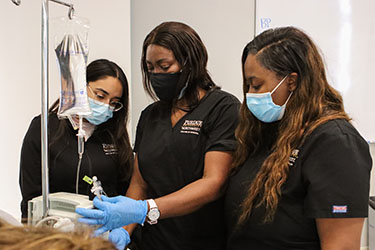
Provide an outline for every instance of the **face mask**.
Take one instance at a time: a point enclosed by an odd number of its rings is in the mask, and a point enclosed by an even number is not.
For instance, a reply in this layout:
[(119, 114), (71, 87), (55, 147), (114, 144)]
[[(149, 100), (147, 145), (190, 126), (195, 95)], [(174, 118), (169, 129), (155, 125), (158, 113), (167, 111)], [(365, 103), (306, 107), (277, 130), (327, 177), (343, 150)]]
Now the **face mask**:
[(100, 102), (88, 97), (89, 102), (92, 112), (91, 116), (85, 117), (91, 124), (98, 125), (103, 123), (113, 117), (113, 109), (110, 105), (103, 103)]
[[(150, 78), (151, 84), (158, 98), (163, 101), (170, 102), (176, 97), (176, 93), (179, 81), (181, 76), (181, 72), (176, 72), (178, 73), (150, 73)], [(183, 96), (185, 92), (187, 85), (187, 81), (185, 85), (182, 89), (179, 94), (177, 99), (181, 99)]]
[(285, 76), (271, 92), (261, 93), (246, 93), (246, 100), (248, 108), (257, 119), (263, 122), (268, 123), (274, 122), (280, 120), (283, 116), (285, 112), (285, 108), (287, 103), (293, 92), (289, 96), (284, 105), (280, 106), (275, 104), (272, 99), (272, 95), (275, 90), (281, 85), (288, 75)]

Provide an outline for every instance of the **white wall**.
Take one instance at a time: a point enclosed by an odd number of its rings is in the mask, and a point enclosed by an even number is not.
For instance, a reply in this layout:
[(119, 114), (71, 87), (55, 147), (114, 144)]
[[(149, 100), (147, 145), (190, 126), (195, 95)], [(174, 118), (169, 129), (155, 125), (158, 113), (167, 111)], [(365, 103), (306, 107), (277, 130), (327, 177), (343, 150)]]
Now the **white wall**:
[(199, 0), (182, 1), (170, 0), (154, 1), (142, 0), (131, 0), (131, 11), (132, 15), (131, 19), (132, 35), (131, 39), (132, 47), (132, 83), (133, 91), (132, 95), (134, 99), (132, 110), (133, 118), (132, 122), (133, 134), (135, 130), (140, 113), (147, 105), (151, 101), (145, 94), (143, 88), (140, 67), (141, 50), (143, 41), (147, 34), (155, 27), (162, 22), (167, 21), (180, 21), (187, 24), (197, 31), (204, 43), (208, 51), (209, 55), (208, 68), (214, 81), (225, 90), (235, 95), (242, 101), (242, 88), (241, 57), (242, 51), (246, 44), (253, 38), (254, 30), (254, 0), (238, 0), (234, 1), (222, 0), (207, 0), (203, 1)]
[[(19, 203), (21, 199), (18, 183), (20, 150), (23, 138), (32, 118), (40, 113), (41, 71), (41, 1), (29, 1), (23, 0), (20, 6), (16, 6), (9, 0), (1, 0), (0, 5), (1, 14), (0, 19), (0, 56), (0, 84), (2, 92), (0, 103), (1, 126), (0, 133), (1, 142), (0, 147), (0, 190), (2, 190), (2, 196), (0, 200), (0, 208), (10, 213), (16, 218), (20, 218)], [(99, 58), (106, 58), (119, 64), (123, 68), (131, 83), (130, 60), (130, 0), (113, 0), (109, 1), (91, 0), (65, 0), (74, 4), (77, 16), (87, 17), (91, 22), (89, 62)], [(50, 50), (50, 105), (58, 96), (60, 83), (58, 77), (58, 72), (54, 53), (51, 45)], [(49, 2), (50, 19), (67, 15), (68, 8)], [(52, 45), (53, 38), (49, 39)], [(50, 30), (51, 35), (54, 30)]]
[[(302, 29), (309, 34), (322, 52), (327, 70), (327, 78), (331, 85), (340, 92), (344, 99), (345, 110), (352, 119), (353, 124), (362, 136), (368, 141), (375, 142), (375, 109), (369, 109), (373, 104), (375, 88), (371, 72), (375, 66), (375, 46), (375, 20), (372, 13), (375, 8), (375, 0), (342, 0), (338, 1), (312, 0), (305, 1), (295, 0), (280, 1), (276, 0), (259, 0), (256, 4), (256, 34), (271, 28), (292, 25)], [(288, 9), (288, 14), (286, 15), (281, 9)]]

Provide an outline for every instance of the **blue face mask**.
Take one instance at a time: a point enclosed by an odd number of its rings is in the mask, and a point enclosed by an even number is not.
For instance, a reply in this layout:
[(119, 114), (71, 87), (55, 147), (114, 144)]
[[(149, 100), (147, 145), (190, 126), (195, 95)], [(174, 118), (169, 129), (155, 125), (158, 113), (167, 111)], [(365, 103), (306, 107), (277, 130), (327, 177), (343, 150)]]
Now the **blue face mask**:
[(281, 85), (288, 75), (285, 76), (271, 92), (259, 93), (246, 93), (246, 100), (248, 108), (257, 119), (263, 122), (268, 123), (274, 122), (280, 120), (283, 116), (285, 112), (285, 108), (287, 103), (293, 92), (289, 96), (284, 105), (280, 106), (275, 104), (272, 99), (272, 95), (275, 90)]
[(85, 117), (91, 124), (98, 125), (103, 123), (113, 117), (113, 107), (107, 104), (99, 102), (89, 97), (88, 98), (89, 102), (92, 112), (91, 116)]

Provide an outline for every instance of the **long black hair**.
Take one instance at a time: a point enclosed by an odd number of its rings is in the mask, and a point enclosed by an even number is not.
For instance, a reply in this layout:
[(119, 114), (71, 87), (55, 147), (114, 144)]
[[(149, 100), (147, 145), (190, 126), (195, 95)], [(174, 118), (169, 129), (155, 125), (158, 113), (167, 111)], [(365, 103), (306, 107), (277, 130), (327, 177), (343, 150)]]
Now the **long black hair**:
[[(121, 83), (123, 91), (120, 102), (121, 101), (124, 107), (118, 111), (113, 113), (113, 117), (107, 121), (97, 126), (96, 131), (109, 135), (113, 144), (115, 144), (118, 150), (119, 166), (119, 171), (123, 179), (127, 179), (131, 176), (133, 161), (133, 157), (132, 150), (127, 130), (129, 99), (129, 91), (128, 82), (125, 74), (121, 68), (115, 63), (105, 59), (99, 59), (92, 62), (87, 66), (86, 73), (86, 77), (87, 83), (96, 81), (110, 76), (118, 79)], [(68, 120), (61, 120), (59, 123), (59, 127), (56, 133), (51, 134), (51, 139), (50, 146), (52, 145), (61, 138), (71, 129)], [(48, 112), (51, 114), (57, 114), (59, 106), (59, 99), (51, 107)]]

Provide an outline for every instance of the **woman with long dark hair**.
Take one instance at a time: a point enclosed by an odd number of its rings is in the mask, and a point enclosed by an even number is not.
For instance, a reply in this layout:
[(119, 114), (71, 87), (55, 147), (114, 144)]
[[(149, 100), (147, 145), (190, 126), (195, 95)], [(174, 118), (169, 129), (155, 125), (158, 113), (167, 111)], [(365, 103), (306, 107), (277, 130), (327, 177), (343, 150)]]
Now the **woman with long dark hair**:
[[(86, 175), (90, 177), (95, 176), (101, 181), (104, 191), (110, 196), (125, 194), (129, 184), (133, 161), (132, 151), (126, 126), (128, 119), (129, 93), (127, 79), (122, 69), (115, 63), (105, 59), (92, 61), (86, 69), (87, 90), (90, 106), (93, 112), (91, 116), (86, 118), (83, 123), (86, 132), (85, 141), (85, 148), (78, 176), (78, 187), (77, 183), (77, 168), (78, 164), (77, 143), (77, 133), (67, 119), (60, 120), (57, 115), (59, 104), (59, 99), (51, 107), (48, 114), (49, 156), (49, 189), (51, 193), (58, 192), (65, 192), (91, 195), (89, 184), (81, 179)], [(20, 166), (20, 185), (22, 196), (21, 208), (23, 220), (27, 219), (27, 201), (42, 194), (41, 183), (41, 127), (40, 116), (36, 116), (33, 120), (25, 136), (22, 147)]]
[(230, 180), (226, 196), (226, 218), (228, 229), (228, 249), (359, 249), (362, 226), (368, 211), (368, 202), (371, 161), (368, 145), (352, 125), (344, 107), (340, 94), (328, 84), (323, 61), (316, 46), (306, 34), (297, 28), (286, 27), (268, 30), (259, 35), (245, 47), (242, 57), (243, 85), (244, 100), (241, 107), (239, 124), (236, 130), (236, 137), (239, 143), (238, 147), (234, 154), (234, 173)]

